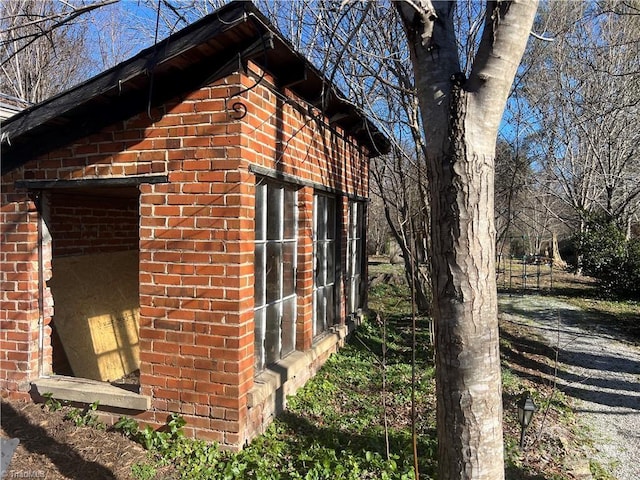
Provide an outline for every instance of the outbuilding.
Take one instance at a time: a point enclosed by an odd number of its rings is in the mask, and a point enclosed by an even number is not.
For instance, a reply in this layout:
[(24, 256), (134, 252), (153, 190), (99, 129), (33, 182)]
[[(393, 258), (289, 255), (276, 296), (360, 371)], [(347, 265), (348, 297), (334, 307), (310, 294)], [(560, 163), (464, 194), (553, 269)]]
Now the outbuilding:
[(184, 416), (187, 434), (237, 449), (261, 432), (286, 402), (286, 398), (314, 374), (356, 324), (366, 296), (365, 236), (369, 159), (388, 150), (388, 140), (322, 74), (292, 48), (253, 5), (239, 1), (226, 6), (111, 69), (67, 91), (18, 113), (3, 124), (1, 131), (0, 386), (3, 397), (32, 400), (50, 392), (57, 399), (86, 403), (99, 402), (100, 409), (117, 415), (125, 413), (153, 426), (163, 425), (171, 412)]

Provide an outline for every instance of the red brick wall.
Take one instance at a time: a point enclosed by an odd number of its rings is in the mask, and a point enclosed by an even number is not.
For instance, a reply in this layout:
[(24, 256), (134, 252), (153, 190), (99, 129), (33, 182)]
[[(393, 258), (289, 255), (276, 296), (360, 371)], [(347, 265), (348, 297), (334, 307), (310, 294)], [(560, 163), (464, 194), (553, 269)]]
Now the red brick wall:
[(15, 396), (26, 398), (29, 387), (28, 380), (31, 373), (37, 371), (38, 365), (37, 345), (39, 336), (38, 323), (39, 314), (38, 301), (38, 255), (36, 246), (38, 241), (37, 215), (34, 203), (28, 196), (14, 193), (2, 187), (0, 249), (0, 266), (2, 274), (0, 282), (0, 384), (3, 396), (13, 392)]
[[(138, 249), (138, 198), (137, 193), (134, 197), (90, 196), (80, 194), (54, 193), (48, 196), (49, 212), (47, 223), (53, 240), (53, 256), (80, 255), (90, 253), (99, 253)], [(98, 189), (94, 195), (100, 194)]]
[[(293, 103), (284, 101), (283, 97), (297, 99), (289, 90), (279, 91), (272, 87), (273, 81), (269, 75), (255, 77), (261, 73), (257, 66), (251, 66), (256, 73), (251, 77), (244, 77), (243, 84), (247, 88), (254, 87), (243, 96), (250, 106), (241, 128), (247, 141), (245, 158), (253, 164), (259, 165), (352, 195), (368, 196), (368, 161), (359, 147), (344, 136), (344, 132), (332, 130), (318, 109), (308, 107), (303, 101)], [(263, 78), (257, 85), (258, 78)]]
[[(256, 165), (355, 195), (367, 195), (367, 161), (362, 151), (339, 132), (331, 132), (318, 110), (305, 115), (307, 106), (290, 92), (277, 92), (268, 74), (256, 85), (261, 73), (252, 65), (253, 75), (233, 75), (151, 111), (151, 121), (146, 112), (43, 156), (2, 178), (1, 200), (2, 244), (0, 259), (2, 293), (0, 346), (2, 366), (0, 385), (3, 395), (25, 398), (30, 381), (38, 377), (38, 322), (37, 213), (26, 192), (15, 192), (14, 181), (29, 179), (82, 179), (151, 174), (167, 174), (169, 183), (141, 184), (139, 197), (140, 323), (141, 394), (152, 397), (152, 409), (138, 416), (143, 421), (158, 425), (164, 423), (168, 412), (180, 412), (187, 421), (187, 433), (237, 447), (253, 434), (247, 419), (247, 395), (253, 386), (253, 276), (255, 176), (249, 167)], [(109, 210), (98, 204), (70, 207), (54, 195), (52, 201), (53, 244), (57, 254), (133, 245), (131, 235), (132, 204)], [(298, 272), (299, 298), (296, 349), (308, 350), (311, 345), (312, 235), (312, 213), (313, 187), (305, 186), (299, 192), (300, 228)], [(65, 214), (81, 218), (65, 238), (93, 229), (94, 235), (84, 235), (85, 245), (57, 243)], [(111, 222), (122, 226), (107, 242), (98, 242), (103, 226)], [(52, 313), (50, 296), (45, 298), (44, 324), (48, 324)], [(248, 113), (242, 119), (230, 106), (242, 101)], [(51, 352), (49, 347), (44, 357), (44, 372), (50, 371)], [(111, 219), (103, 225), (95, 217), (101, 209)], [(45, 278), (51, 274), (49, 261), (45, 266)], [(50, 332), (45, 328), (45, 343)]]
[(314, 189), (310, 187), (304, 187), (298, 191), (299, 222), (298, 229), (299, 238), (298, 243), (297, 287), (298, 298), (297, 307), (298, 316), (296, 328), (297, 335), (296, 344), (296, 350), (305, 351), (311, 347), (313, 338), (313, 327), (311, 319), (313, 315), (313, 215), (312, 209)]

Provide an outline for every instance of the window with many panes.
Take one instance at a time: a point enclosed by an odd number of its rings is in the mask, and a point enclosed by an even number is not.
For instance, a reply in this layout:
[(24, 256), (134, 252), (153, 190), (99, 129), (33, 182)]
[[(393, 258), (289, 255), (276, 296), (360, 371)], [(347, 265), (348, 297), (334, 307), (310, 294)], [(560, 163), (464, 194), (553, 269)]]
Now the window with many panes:
[(255, 365), (256, 372), (284, 357), (295, 349), (296, 305), (297, 227), (297, 196), (296, 189), (290, 186), (265, 180), (261, 180), (256, 186), (255, 213)]
[(336, 237), (336, 199), (326, 195), (314, 194), (313, 217), (314, 224), (313, 235), (314, 274), (313, 303), (313, 336), (318, 335), (326, 331), (328, 327), (334, 324), (336, 309), (335, 305)]
[(347, 259), (346, 263), (347, 285), (347, 305), (348, 313), (356, 312), (362, 305), (362, 279), (364, 256), (364, 239), (365, 225), (364, 216), (365, 206), (364, 202), (356, 201), (350, 201), (348, 208), (347, 237)]

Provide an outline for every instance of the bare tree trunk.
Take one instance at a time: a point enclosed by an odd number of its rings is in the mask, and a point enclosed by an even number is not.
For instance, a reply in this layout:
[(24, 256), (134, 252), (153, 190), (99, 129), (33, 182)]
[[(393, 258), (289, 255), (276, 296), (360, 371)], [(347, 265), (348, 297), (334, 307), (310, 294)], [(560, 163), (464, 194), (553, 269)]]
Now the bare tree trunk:
[(420, 264), (429, 257), (428, 246), (424, 240), (428, 233), (428, 213), (427, 202), (423, 195), (424, 186), (421, 182), (421, 169), (422, 165), (419, 160), (414, 163), (408, 162), (401, 152), (396, 151), (394, 155), (373, 164), (370, 171), (372, 187), (378, 192), (382, 205), (389, 232), (396, 242), (401, 251), (404, 264), (404, 272), (407, 285), (413, 288), (416, 305), (419, 311), (424, 314), (429, 314), (431, 305), (429, 293), (430, 285), (429, 275)]
[(576, 267), (575, 274), (581, 276), (583, 272), (583, 268), (584, 258), (583, 254), (581, 253), (582, 249), (582, 237), (586, 232), (587, 226), (586, 222), (584, 218), (580, 218), (579, 227), (579, 231), (580, 245), (578, 245), (578, 250), (576, 258)]
[[(439, 479), (475, 478), (503, 479), (501, 386), (494, 257), (495, 236), (492, 218), (486, 212), (493, 212), (493, 181), (491, 156), (476, 150), (461, 130), (451, 138), (453, 155), (437, 158), (438, 180), (431, 193), (432, 206), (434, 309), (436, 332), (436, 366), (439, 454)], [(462, 100), (456, 109), (465, 110)], [(466, 187), (452, 190), (456, 184)]]
[(437, 425), (439, 446), (438, 464), (439, 480), (474, 479), (498, 480), (504, 478), (501, 385), (495, 275), (494, 164), (496, 135), (510, 88), (525, 47), (537, 6), (535, 1), (488, 3), (484, 31), (468, 80), (460, 72), (453, 18), (454, 3), (423, 0), (398, 4), (409, 42), (425, 131), (431, 203), (433, 312), (436, 328)]
[(562, 268), (566, 268), (566, 262), (562, 258), (560, 254), (558, 242), (558, 237), (556, 232), (552, 232), (552, 251), (551, 255), (552, 257), (553, 265)]
[(416, 307), (422, 313), (429, 313), (431, 308), (431, 302), (427, 293), (429, 285), (429, 279), (424, 276), (421, 272), (415, 245), (412, 248), (409, 242), (415, 242), (416, 235), (407, 234), (395, 227), (395, 223), (391, 217), (390, 205), (385, 201), (384, 206), (385, 216), (392, 235), (401, 250), (403, 259), (405, 276), (408, 286), (413, 289), (415, 297)]

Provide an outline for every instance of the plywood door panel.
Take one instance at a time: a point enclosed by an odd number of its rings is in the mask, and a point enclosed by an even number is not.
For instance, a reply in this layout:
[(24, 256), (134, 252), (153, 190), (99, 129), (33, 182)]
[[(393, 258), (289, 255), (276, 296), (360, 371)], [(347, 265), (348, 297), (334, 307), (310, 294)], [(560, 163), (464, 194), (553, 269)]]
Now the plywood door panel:
[(54, 322), (70, 364), (75, 376), (105, 381), (115, 380), (139, 368), (139, 340), (138, 251), (117, 252), (54, 258), (52, 264), (53, 275), (48, 284), (51, 288), (54, 300)]

